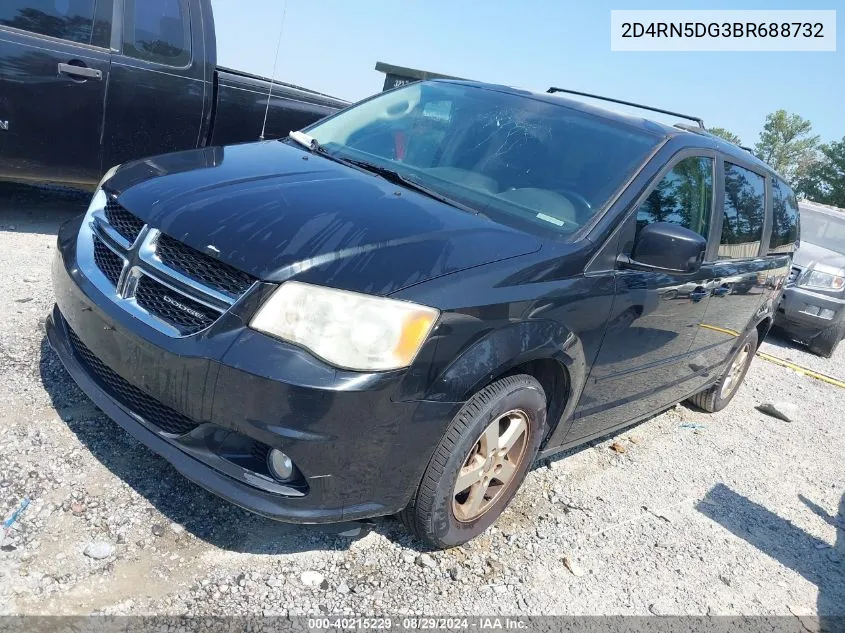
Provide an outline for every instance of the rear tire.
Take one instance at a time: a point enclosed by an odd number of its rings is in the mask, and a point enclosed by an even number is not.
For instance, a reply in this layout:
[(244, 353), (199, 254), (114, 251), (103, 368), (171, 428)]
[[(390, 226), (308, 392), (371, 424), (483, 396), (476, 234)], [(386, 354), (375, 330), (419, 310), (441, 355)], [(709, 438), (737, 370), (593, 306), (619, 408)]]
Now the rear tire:
[(752, 329), (739, 344), (727, 363), (723, 372), (716, 384), (707, 389), (692, 396), (689, 400), (693, 405), (707, 412), (716, 412), (725, 408), (734, 397), (743, 381), (752, 361), (758, 345), (758, 334), (756, 329)]
[(412, 500), (400, 514), (400, 518), (411, 533), (431, 547), (442, 549), (458, 546), (478, 536), (494, 523), (516, 493), (535, 458), (546, 427), (546, 397), (541, 385), (531, 376), (523, 374), (502, 378), (479, 391), (464, 405), (450, 424), (434, 453)]
[(842, 328), (838, 327), (833, 327), (823, 331), (808, 344), (808, 348), (812, 353), (825, 358), (830, 358), (833, 354), (842, 338), (843, 334)]

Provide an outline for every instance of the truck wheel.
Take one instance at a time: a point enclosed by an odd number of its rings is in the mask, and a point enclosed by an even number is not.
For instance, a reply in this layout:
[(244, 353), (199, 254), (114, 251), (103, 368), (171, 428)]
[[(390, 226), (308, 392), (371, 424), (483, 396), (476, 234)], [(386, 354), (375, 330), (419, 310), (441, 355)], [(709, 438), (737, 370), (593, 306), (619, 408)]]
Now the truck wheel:
[(833, 354), (841, 339), (843, 334), (842, 330), (838, 327), (833, 327), (823, 331), (817, 336), (809, 342), (808, 347), (811, 352), (819, 356), (826, 358), (830, 358)]
[(485, 531), (498, 517), (516, 493), (535, 457), (546, 427), (546, 397), (541, 385), (532, 377), (524, 374), (505, 377), (480, 390), (465, 404), (450, 424), (434, 453), (412, 500), (400, 514), (402, 521), (414, 535), (432, 547), (444, 549), (463, 544)]
[(758, 343), (758, 334), (756, 329), (752, 329), (745, 337), (728, 361), (722, 374), (716, 384), (709, 388), (692, 396), (689, 400), (693, 405), (707, 412), (716, 412), (725, 408), (735, 395), (747, 372), (756, 352)]

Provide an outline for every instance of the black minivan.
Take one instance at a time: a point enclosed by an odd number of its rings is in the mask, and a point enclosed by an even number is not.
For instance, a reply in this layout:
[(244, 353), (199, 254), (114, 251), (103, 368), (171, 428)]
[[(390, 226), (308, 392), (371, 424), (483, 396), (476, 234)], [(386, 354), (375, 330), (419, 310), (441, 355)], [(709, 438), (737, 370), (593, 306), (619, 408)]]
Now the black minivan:
[(555, 95), (461, 81), (430, 81), (410, 85), (372, 97), (281, 141), (202, 149), (131, 162), (107, 173), (86, 214), (62, 228), (53, 274), (57, 304), (47, 325), (49, 340), (73, 378), (102, 410), (187, 477), (240, 507), (280, 520), (313, 524), (398, 513), (416, 535), (434, 547), (458, 546), (487, 529), (510, 502), (534, 460), (640, 421), (686, 398), (707, 411), (721, 410), (733, 397), (770, 325), (797, 239), (797, 209), (793, 194), (771, 169), (741, 149), (705, 133), (624, 116)]

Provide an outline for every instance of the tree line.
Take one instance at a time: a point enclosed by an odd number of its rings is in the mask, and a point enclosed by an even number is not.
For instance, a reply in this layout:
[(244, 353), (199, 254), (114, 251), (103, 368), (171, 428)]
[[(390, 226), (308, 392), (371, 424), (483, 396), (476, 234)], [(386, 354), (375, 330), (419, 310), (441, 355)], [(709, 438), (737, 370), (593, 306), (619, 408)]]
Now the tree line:
[[(754, 154), (784, 176), (798, 195), (817, 202), (845, 208), (845, 135), (840, 142), (821, 143), (819, 135), (814, 135), (811, 122), (798, 115), (781, 109), (767, 115), (763, 129), (753, 149)], [(742, 145), (740, 137), (724, 128), (716, 127), (707, 131), (737, 145)]]

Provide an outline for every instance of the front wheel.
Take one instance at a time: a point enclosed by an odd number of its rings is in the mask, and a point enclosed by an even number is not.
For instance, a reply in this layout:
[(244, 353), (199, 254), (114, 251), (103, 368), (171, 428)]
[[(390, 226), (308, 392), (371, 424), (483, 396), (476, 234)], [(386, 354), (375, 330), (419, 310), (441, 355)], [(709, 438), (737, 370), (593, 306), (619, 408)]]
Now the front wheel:
[(715, 385), (691, 397), (689, 401), (695, 406), (708, 412), (716, 412), (725, 408), (735, 395), (749, 368), (757, 349), (758, 343), (758, 334), (756, 329), (752, 329), (745, 337), (732, 355), (725, 367), (724, 371)]
[(428, 465), (415, 496), (400, 516), (406, 526), (416, 536), (435, 548), (448, 548), (463, 544), (482, 533), (497, 519), (516, 493), (537, 453), (546, 425), (546, 396), (541, 386), (532, 376), (515, 375), (503, 378), (482, 389), (465, 404), (450, 424)]

